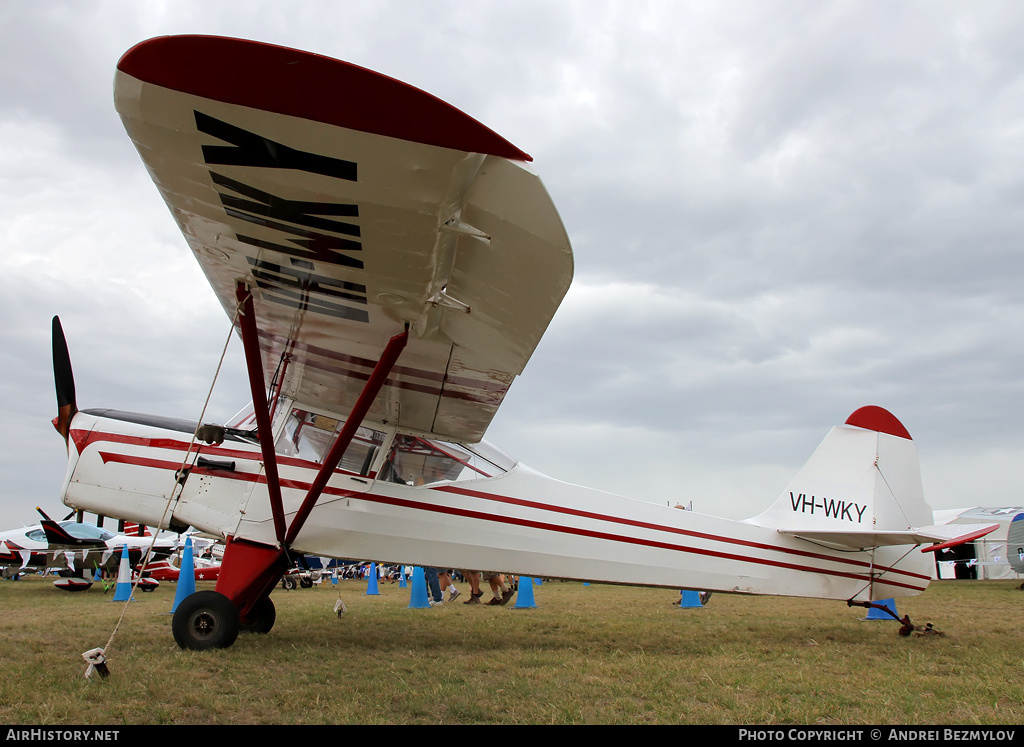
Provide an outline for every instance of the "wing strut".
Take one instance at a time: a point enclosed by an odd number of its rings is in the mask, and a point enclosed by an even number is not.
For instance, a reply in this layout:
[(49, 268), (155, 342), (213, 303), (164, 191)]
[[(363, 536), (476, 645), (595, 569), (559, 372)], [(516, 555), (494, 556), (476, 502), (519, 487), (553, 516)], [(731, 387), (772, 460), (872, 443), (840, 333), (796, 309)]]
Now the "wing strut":
[(285, 520), (275, 451), (267, 397), (263, 382), (263, 370), (252, 293), (246, 285), (240, 282), (236, 286), (236, 297), (242, 307), (239, 320), (252, 397), (254, 413), (257, 425), (274, 525), (276, 539), (282, 544), (285, 540)]
[(291, 544), (301, 529), (345, 452), (404, 348), (408, 338), (408, 324), (405, 330), (391, 338), (365, 385), (349, 416), (334, 442), (296, 515), (291, 524), (285, 537), (285, 544)]
[(239, 619), (243, 625), (259, 625), (267, 612), (270, 591), (282, 577), (289, 564), (288, 547), (300, 531), (379, 392), (384, 385), (408, 339), (408, 324), (403, 332), (391, 338), (364, 387), (349, 416), (334, 442), (296, 515), (286, 531), (280, 482), (271, 430), (268, 400), (263, 384), (263, 371), (252, 295), (243, 283), (236, 285), (236, 294), (242, 309), (240, 324), (261, 448), (278, 547), (243, 539), (229, 538), (216, 588), (238, 611)]

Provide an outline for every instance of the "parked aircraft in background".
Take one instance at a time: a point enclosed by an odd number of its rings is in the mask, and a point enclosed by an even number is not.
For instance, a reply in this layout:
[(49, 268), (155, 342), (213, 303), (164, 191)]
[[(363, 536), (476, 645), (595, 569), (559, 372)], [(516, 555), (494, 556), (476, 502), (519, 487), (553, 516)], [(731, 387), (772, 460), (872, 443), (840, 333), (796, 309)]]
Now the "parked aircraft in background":
[(997, 528), (988, 535), (936, 554), (938, 578), (979, 579), (989, 580), (1015, 579), (1019, 573), (1024, 573), (1021, 563), (1022, 536), (1015, 542), (1013, 537), (1015, 532), (1024, 532), (1018, 519), (1024, 512), (1024, 506), (981, 506), (966, 508), (935, 510), (936, 523), (960, 526), (963, 530), (995, 523)]
[[(173, 551), (177, 543), (175, 538), (157, 540), (155, 544), (145, 527), (130, 534), (115, 532), (96, 525), (68, 519), (59, 522), (52, 520), (38, 508), (44, 519), (40, 524), (0, 533), (0, 565), (7, 576), (33, 571), (55, 569), (63, 572), (66, 577), (82, 578), (84, 572), (92, 573), (97, 570), (117, 573), (123, 547), (127, 547), (130, 565), (135, 567), (153, 545), (153, 559), (165, 558)], [(69, 590), (89, 588), (84, 580), (77, 583), (69, 582), (58, 586)]]
[(1016, 515), (1012, 521), (1008, 530), (1007, 546), (1008, 548), (1008, 558), (1012, 569), (1019, 574), (1024, 574), (1024, 512)]
[(522, 372), (572, 281), (573, 255), (562, 223), (527, 154), (455, 108), (413, 87), (354, 65), (299, 51), (239, 39), (182, 36), (151, 39), (129, 50), (116, 66), (115, 103), (123, 123), (244, 345), (255, 426), (248, 430), (107, 410), (78, 411), (64, 333), (54, 319), (54, 364), (60, 414), (54, 423), (66, 440), (70, 462), (62, 498), (67, 505), (180, 531), (192, 526), (228, 542), (216, 590), (202, 590), (180, 602), (171, 624), (179, 646), (198, 649), (233, 645), (239, 631), (268, 632), (276, 621), (271, 595), (297, 553), (429, 566), (499, 570), (532, 576), (756, 594), (817, 597), (859, 604), (922, 592), (931, 580), (931, 557), (920, 554), (990, 532), (935, 526), (922, 490), (916, 448), (903, 424), (881, 407), (862, 407), (829, 434), (771, 508), (742, 523), (639, 501), (554, 480), (525, 467), (482, 440), (513, 379)]

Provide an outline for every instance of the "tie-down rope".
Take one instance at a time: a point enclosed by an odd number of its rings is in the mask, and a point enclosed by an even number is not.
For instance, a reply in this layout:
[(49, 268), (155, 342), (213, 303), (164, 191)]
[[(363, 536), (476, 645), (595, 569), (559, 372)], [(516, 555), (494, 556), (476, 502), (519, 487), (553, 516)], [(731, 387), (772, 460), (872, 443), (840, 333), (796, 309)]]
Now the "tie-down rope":
[(108, 654), (137, 587), (150, 560), (159, 534), (170, 509), (179, 496), (185, 481), (178, 478), (183, 475), (198, 439), (198, 432), (203, 426), (203, 421), (217, 380), (221, 370), (237, 319), (242, 313), (242, 305), (245, 299), (236, 305), (235, 313), (230, 326), (215, 373), (208, 392), (194, 433), (179, 470), (175, 474), (175, 483), (149, 547), (138, 570), (137, 576), (131, 587), (131, 592), (113, 629), (105, 647), (82, 654), (90, 664), (85, 676), (90, 678), (95, 664), (102, 665), (101, 673), (106, 671), (106, 662), (109, 658)]

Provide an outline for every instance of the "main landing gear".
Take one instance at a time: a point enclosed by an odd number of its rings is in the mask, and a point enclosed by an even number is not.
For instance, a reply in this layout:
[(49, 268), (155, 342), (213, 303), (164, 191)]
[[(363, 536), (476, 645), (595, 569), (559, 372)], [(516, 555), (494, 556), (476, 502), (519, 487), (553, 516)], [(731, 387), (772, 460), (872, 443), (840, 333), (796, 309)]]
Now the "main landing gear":
[(201, 650), (230, 647), (234, 643), (241, 628), (238, 610), (226, 596), (216, 591), (205, 590), (193, 593), (184, 599), (175, 610), (172, 621), (172, 632), (177, 644), (183, 649)]
[(205, 590), (190, 595), (181, 602), (175, 612), (172, 621), (172, 630), (175, 641), (182, 649), (199, 650), (230, 647), (235, 641), (239, 633), (265, 634), (271, 630), (276, 620), (275, 606), (269, 597), (263, 597), (255, 605), (247, 618), (242, 618), (233, 602), (220, 592)]

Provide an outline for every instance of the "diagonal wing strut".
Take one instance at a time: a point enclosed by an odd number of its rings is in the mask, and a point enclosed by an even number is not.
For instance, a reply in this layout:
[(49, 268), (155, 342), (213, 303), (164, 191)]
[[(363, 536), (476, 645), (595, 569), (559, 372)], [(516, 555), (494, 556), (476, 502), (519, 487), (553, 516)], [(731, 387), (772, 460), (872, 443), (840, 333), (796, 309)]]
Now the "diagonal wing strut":
[[(334, 441), (291, 524), (286, 528), (275, 449), (271, 438), (259, 438), (264, 461), (276, 539), (284, 546), (289, 545), (299, 533), (358, 429), (405, 347), (408, 339), (408, 324), (403, 332), (391, 338), (366, 383), (349, 416)], [(264, 387), (259, 341), (252, 295), (248, 287), (241, 283), (236, 286), (236, 295), (241, 306), (240, 324), (258, 433), (269, 435), (272, 431), (267, 397)]]

